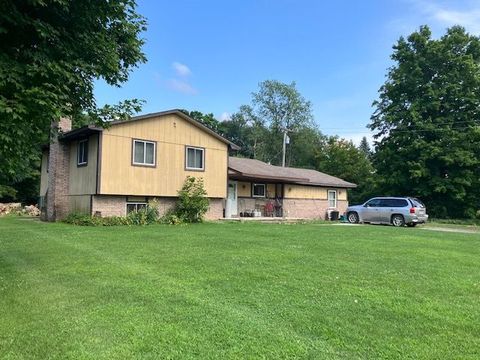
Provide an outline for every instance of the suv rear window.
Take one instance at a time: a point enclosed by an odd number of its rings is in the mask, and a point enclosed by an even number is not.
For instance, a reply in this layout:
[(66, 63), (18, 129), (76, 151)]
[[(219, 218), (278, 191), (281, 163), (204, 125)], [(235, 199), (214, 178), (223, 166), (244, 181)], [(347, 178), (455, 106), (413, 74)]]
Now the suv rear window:
[(408, 204), (407, 200), (403, 199), (382, 199), (381, 207), (407, 207), (408, 205)]
[(410, 198), (410, 200), (412, 203), (414, 207), (425, 208), (425, 205), (418, 199), (414, 198)]

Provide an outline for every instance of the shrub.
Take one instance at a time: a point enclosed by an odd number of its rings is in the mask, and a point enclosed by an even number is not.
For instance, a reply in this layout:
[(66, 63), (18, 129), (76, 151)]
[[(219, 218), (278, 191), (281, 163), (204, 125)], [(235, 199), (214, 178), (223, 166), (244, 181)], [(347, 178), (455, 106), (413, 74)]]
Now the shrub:
[(169, 211), (171, 212), (167, 212), (159, 221), (161, 224), (174, 225), (178, 225), (182, 223), (183, 223), (182, 219), (177, 216), (174, 211)]
[(132, 212), (127, 215), (127, 220), (130, 225), (147, 225), (152, 224), (157, 222), (158, 218), (158, 212), (157, 207), (153, 206), (148, 206), (144, 208), (137, 211)]
[(63, 222), (74, 225), (85, 226), (97, 226), (102, 225), (102, 218), (98, 217), (94, 217), (90, 215), (79, 213), (70, 213), (63, 221)]
[(202, 178), (197, 178), (192, 176), (188, 176), (185, 181), (181, 190), (177, 192), (179, 197), (173, 214), (177, 216), (181, 221), (191, 223), (202, 222), (205, 214), (209, 206), (209, 202)]

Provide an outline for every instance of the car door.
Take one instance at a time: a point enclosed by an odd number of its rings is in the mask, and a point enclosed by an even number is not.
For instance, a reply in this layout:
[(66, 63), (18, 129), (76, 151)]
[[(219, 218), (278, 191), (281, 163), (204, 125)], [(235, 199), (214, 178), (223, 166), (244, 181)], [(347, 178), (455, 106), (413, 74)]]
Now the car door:
[(383, 223), (390, 223), (391, 216), (393, 213), (395, 209), (395, 200), (393, 199), (381, 199), (379, 204), (378, 219), (377, 221)]
[(362, 219), (360, 219), (364, 222), (378, 222), (378, 220), (379, 214), (378, 216), (379, 209), (380, 199), (373, 199), (364, 204), (364, 208), (362, 211)]

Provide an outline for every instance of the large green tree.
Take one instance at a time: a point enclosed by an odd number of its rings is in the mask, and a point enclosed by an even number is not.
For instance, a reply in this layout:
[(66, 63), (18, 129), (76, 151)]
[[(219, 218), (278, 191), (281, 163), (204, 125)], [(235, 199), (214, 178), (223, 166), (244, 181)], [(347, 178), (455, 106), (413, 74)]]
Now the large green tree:
[(112, 118), (123, 118), (140, 109), (136, 99), (98, 109), (93, 93), (94, 81), (100, 79), (113, 86), (119, 86), (126, 81), (132, 68), (146, 60), (142, 50), (141, 34), (146, 25), (145, 19), (135, 12), (136, 5), (134, 0), (46, 0), (42, 1), (26, 0), (2, 0), (0, 4), (0, 184), (22, 181), (38, 163), (39, 145), (47, 141), (51, 122), (68, 115), (74, 119), (87, 115), (96, 122), (101, 123)]
[(370, 128), (376, 132), (376, 144), (375, 163), (384, 193), (394, 195), (415, 195), (425, 201), (434, 216), (463, 217), (472, 217), (480, 207), (480, 124), (479, 120), (480, 104), (480, 39), (467, 33), (462, 27), (451, 27), (440, 39), (433, 39), (428, 26), (424, 26), (406, 38), (402, 37), (394, 47), (392, 58), (394, 64), (389, 70), (387, 80), (380, 90), (380, 99), (374, 103), (376, 109), (371, 119)]
[(357, 184), (357, 188), (350, 191), (349, 199), (351, 203), (362, 203), (376, 193), (375, 172), (369, 157), (362, 148), (356, 146), (350, 141), (333, 136), (325, 137), (321, 143), (317, 148), (315, 154), (315, 161), (316, 169), (327, 174), (339, 177), (347, 181)]
[[(244, 121), (251, 127), (252, 131), (247, 139), (250, 150), (250, 154), (257, 159), (279, 165), (282, 161), (282, 152), (283, 132), (287, 129), (293, 143), (295, 139), (295, 134), (313, 126), (313, 117), (311, 107), (311, 103), (304, 98), (296, 88), (295, 82), (287, 84), (274, 80), (267, 80), (259, 83), (259, 88), (257, 92), (252, 93), (252, 104), (242, 106), (237, 114), (234, 114), (233, 119), (240, 121)], [(287, 165), (293, 166), (295, 158), (292, 154), (292, 145), (287, 148)]]

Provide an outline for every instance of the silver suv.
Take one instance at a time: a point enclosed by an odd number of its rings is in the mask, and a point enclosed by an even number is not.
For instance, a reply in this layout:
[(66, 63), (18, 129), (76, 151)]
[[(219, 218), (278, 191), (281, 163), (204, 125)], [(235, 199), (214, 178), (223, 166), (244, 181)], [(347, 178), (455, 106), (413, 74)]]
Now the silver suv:
[(397, 227), (406, 226), (413, 227), (420, 223), (425, 223), (428, 219), (425, 206), (421, 201), (415, 198), (405, 197), (377, 197), (369, 200), (362, 205), (352, 206), (348, 207), (345, 213), (347, 220), (351, 223), (375, 223), (392, 224)]

